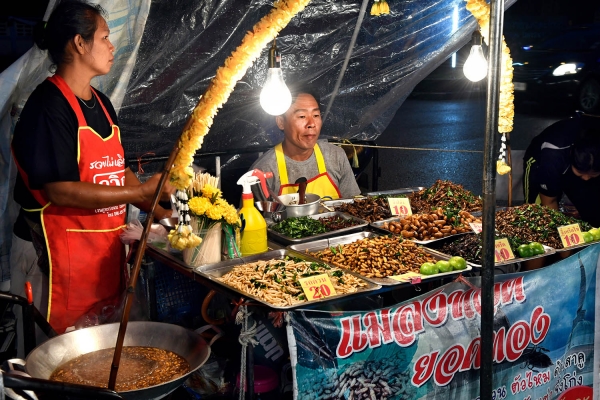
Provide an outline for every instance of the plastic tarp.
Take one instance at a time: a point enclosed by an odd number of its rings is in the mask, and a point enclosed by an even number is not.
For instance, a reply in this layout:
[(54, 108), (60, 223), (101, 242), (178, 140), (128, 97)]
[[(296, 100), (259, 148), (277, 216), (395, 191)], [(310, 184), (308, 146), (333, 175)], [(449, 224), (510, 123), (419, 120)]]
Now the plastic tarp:
[[(321, 136), (373, 141), (383, 132), (399, 107), (417, 84), (453, 53), (468, 42), (477, 24), (462, 0), (389, 0), (391, 14), (377, 17), (369, 15), (373, 1), (314, 0), (285, 27), (276, 40), (282, 55), (282, 65), (286, 82), (309, 82), (320, 90), (322, 111), (327, 113)], [(186, 120), (218, 68), (241, 42), (243, 37), (272, 7), (272, 0), (99, 0), (110, 14), (108, 20), (117, 61), (108, 75), (96, 79), (92, 84), (110, 96), (118, 111), (124, 147), (129, 158), (151, 152), (158, 156), (167, 156), (182, 130)], [(201, 150), (206, 152), (277, 144), (283, 138), (272, 117), (261, 111), (258, 98), (267, 71), (268, 46), (236, 87), (228, 101), (219, 112)], [(0, 173), (3, 177), (0, 201), (3, 228), (1, 237), (2, 264), (6, 266), (12, 223), (15, 217), (9, 176), (14, 178), (14, 168), (11, 164), (9, 146), (15, 117), (32, 89), (48, 75), (43, 52), (33, 49), (0, 76), (0, 134), (1, 140)], [(349, 48), (360, 15), (364, 15), (354, 46)], [(335, 94), (334, 89), (343, 71), (343, 77)], [(515, 1), (506, 1), (507, 7)], [(332, 101), (331, 109), (325, 108)]]

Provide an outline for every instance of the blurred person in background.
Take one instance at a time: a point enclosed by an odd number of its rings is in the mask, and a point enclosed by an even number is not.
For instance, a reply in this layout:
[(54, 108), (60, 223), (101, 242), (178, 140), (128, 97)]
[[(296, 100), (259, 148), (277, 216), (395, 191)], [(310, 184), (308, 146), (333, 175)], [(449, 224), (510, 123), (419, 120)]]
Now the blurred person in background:
[(544, 129), (539, 135), (533, 138), (525, 153), (524, 160), (524, 194), (526, 203), (537, 203), (558, 210), (561, 199), (564, 194), (576, 210), (567, 213), (585, 221), (596, 227), (600, 226), (600, 209), (599, 205), (600, 193), (600, 117), (592, 115), (579, 114), (571, 118), (565, 119), (557, 122)]

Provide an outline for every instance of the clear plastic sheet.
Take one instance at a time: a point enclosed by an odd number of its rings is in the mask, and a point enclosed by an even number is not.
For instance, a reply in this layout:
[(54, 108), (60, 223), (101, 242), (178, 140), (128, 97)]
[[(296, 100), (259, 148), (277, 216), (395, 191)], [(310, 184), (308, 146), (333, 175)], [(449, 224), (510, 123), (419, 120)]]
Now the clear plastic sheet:
[[(177, 139), (188, 116), (214, 75), (215, 71), (241, 42), (244, 34), (272, 8), (272, 0), (243, 1), (233, 0), (194, 2), (165, 0), (153, 0), (137, 60), (119, 116), (127, 152), (140, 155), (151, 150), (155, 155), (167, 155)], [(383, 132), (398, 108), (416, 85), (451, 54), (469, 41), (477, 22), (466, 9), (464, 1), (420, 0), (403, 1), (390, 0), (391, 15), (374, 17), (369, 14), (370, 2), (341, 84), (321, 133), (325, 137), (349, 138), (363, 140), (374, 140)], [(362, 2), (314, 0), (280, 33), (276, 41), (281, 53), (285, 80), (289, 83), (299, 81), (312, 83), (321, 90), (322, 112), (328, 103), (346, 56)], [(266, 75), (268, 47), (261, 55), (238, 84), (228, 101), (218, 113), (200, 152), (223, 151), (278, 143), (283, 138), (272, 117), (260, 109), (258, 97)], [(453, 14), (456, 7), (458, 30), (453, 32)]]

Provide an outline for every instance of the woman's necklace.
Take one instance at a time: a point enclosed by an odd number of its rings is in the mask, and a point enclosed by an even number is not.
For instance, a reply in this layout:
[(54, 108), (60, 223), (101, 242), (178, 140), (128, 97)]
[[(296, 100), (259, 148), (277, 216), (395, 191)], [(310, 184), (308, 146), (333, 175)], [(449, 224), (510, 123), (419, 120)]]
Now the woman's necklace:
[(78, 97), (77, 97), (85, 107), (89, 109), (93, 109), (95, 107), (96, 103), (96, 98), (94, 94), (92, 92), (92, 98), (93, 104), (90, 106), (82, 99)]

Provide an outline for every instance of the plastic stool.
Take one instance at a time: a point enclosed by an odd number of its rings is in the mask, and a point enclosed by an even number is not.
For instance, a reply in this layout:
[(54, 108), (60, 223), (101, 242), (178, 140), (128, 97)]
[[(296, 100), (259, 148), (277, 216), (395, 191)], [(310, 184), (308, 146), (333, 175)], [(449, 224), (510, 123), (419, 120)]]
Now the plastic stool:
[[(272, 391), (278, 388), (279, 382), (278, 374), (270, 368), (264, 366), (258, 365), (254, 365), (254, 393), (258, 394), (267, 393)], [(238, 373), (236, 381), (236, 388), (239, 389), (240, 376)], [(262, 397), (266, 399), (268, 397)]]

